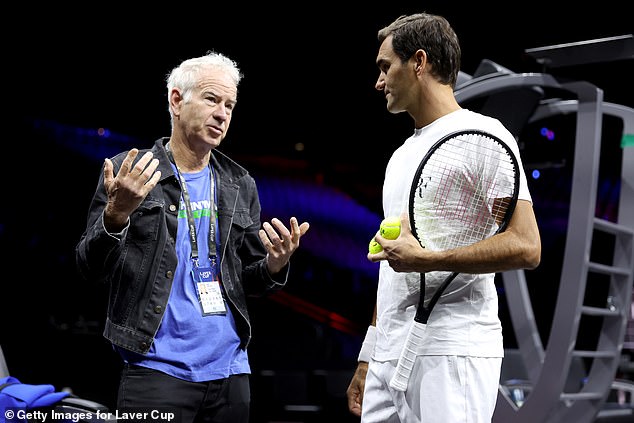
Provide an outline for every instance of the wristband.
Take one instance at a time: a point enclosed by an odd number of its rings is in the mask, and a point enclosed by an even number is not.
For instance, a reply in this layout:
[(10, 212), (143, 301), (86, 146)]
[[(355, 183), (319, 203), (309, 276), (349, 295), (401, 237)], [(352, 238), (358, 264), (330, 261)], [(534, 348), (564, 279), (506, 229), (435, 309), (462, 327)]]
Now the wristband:
[(358, 359), (359, 362), (369, 362), (375, 346), (376, 342), (377, 331), (376, 326), (370, 325), (367, 330), (366, 335), (362, 344)]

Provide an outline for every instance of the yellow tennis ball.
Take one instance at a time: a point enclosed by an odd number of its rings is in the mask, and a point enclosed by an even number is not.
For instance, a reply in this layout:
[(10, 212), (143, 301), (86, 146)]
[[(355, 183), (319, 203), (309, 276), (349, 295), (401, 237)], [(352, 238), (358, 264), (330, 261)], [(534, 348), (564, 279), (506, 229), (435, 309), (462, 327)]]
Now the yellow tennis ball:
[(400, 217), (387, 217), (381, 222), (379, 231), (380, 235), (387, 239), (393, 240), (399, 237), (401, 228), (400, 223)]
[(373, 238), (370, 242), (369, 245), (369, 253), (374, 254), (381, 252), (383, 250), (381, 245)]

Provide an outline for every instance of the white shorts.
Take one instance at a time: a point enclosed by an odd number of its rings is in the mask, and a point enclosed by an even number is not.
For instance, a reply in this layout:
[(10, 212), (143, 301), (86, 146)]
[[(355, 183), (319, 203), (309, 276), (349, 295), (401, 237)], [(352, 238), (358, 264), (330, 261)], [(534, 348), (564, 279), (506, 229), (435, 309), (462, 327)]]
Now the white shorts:
[(417, 356), (407, 390), (403, 392), (394, 390), (388, 384), (395, 370), (396, 361), (384, 362), (370, 361), (365, 386), (362, 408), (361, 423), (490, 423), (494, 412), (497, 398), (502, 358), (492, 358), (453, 356)]

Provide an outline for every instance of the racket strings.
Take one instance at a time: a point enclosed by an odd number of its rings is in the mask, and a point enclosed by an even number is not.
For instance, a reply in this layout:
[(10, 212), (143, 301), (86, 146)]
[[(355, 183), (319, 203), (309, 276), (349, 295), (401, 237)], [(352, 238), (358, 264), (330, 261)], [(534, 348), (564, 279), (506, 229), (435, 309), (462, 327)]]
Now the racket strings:
[(420, 174), (413, 206), (415, 219), (414, 225), (420, 237), (431, 249), (442, 250), (471, 244), (492, 235), (499, 227), (508, 208), (514, 190), (515, 166), (507, 151), (498, 141), (476, 134), (468, 134), (445, 141), (429, 156)]

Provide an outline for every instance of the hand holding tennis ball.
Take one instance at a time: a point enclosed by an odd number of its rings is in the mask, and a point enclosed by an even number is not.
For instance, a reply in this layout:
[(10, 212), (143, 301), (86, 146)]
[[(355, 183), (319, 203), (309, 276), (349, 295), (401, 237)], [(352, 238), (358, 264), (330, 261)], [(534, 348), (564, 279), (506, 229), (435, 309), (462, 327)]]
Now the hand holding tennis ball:
[[(379, 230), (379, 234), (384, 238), (392, 240), (398, 238), (401, 229), (399, 217), (387, 217), (381, 222)], [(369, 244), (369, 253), (374, 254), (381, 252), (382, 248), (380, 244), (373, 238)]]

